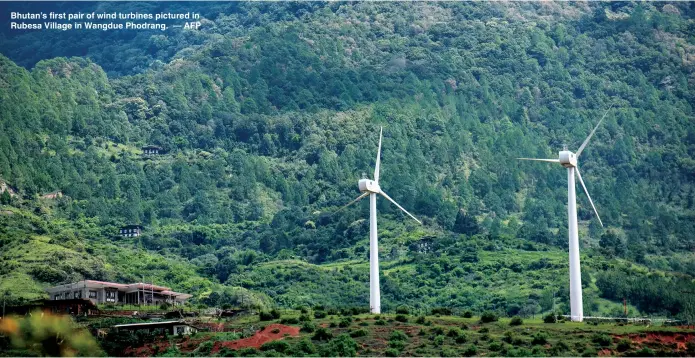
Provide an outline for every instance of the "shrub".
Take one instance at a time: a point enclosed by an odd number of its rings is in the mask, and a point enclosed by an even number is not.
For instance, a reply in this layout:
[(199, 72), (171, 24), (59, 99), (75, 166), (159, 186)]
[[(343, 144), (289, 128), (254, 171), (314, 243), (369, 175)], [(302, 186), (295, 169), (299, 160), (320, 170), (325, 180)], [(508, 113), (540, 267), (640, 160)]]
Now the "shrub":
[(215, 342), (210, 341), (206, 341), (202, 343), (201, 343), (195, 351), (196, 355), (200, 355), (204, 356), (209, 355), (208, 353), (212, 350), (214, 343)]
[(274, 328), (276, 329), (271, 330), (271, 333), (276, 334), (280, 332), (280, 329), (278, 328)]
[(335, 322), (330, 322), (329, 326), (330, 328), (334, 328), (338, 326), (337, 325)]
[(499, 342), (495, 341), (491, 341), (493, 342), (490, 342), (489, 346), (488, 346), (490, 351), (497, 352), (502, 350), (503, 348), (503, 344)]
[(433, 344), (436, 346), (441, 346), (443, 344), (444, 340), (445, 337), (442, 335), (437, 335), (434, 339)]
[(396, 308), (396, 313), (398, 314), (402, 314), (406, 315), (410, 314), (410, 308), (407, 306), (403, 305)]
[(477, 354), (477, 349), (475, 345), (469, 344), (464, 350), (462, 354), (467, 357), (474, 356)]
[(559, 341), (554, 347), (560, 352), (564, 352), (569, 350), (569, 346), (563, 341)]
[(316, 353), (316, 349), (313, 343), (306, 339), (301, 340), (297, 345), (297, 349), (302, 352), (308, 354), (312, 354)]
[(303, 314), (297, 319), (301, 322), (307, 322), (312, 320), (312, 319), (309, 315), (305, 314)]
[(437, 327), (433, 327), (430, 331), (431, 334), (436, 335), (443, 335), (444, 333), (444, 329), (442, 327), (436, 326)]
[(310, 333), (314, 332), (316, 330), (316, 326), (314, 323), (310, 322), (305, 322), (302, 326), (300, 330), (300, 331)]
[(351, 326), (352, 320), (350, 317), (346, 317), (342, 319), (341, 320), (338, 325), (339, 327), (344, 328)]
[(645, 347), (639, 350), (634, 353), (634, 356), (641, 357), (654, 357), (655, 355), (655, 351), (647, 347)]
[(408, 322), (408, 318), (404, 315), (400, 314), (395, 317), (395, 319), (396, 321), (405, 323)]
[(462, 334), (458, 336), (455, 338), (455, 342), (458, 344), (462, 344), (467, 342), (468, 339), (466, 335), (462, 333)]
[(314, 313), (314, 317), (317, 319), (325, 318), (327, 315), (328, 314), (324, 311), (315, 311)]
[(426, 318), (424, 316), (420, 316), (416, 319), (415, 323), (420, 324), (424, 324), (426, 322)]
[(557, 319), (555, 315), (551, 313), (551, 314), (546, 315), (543, 319), (544, 323), (556, 323), (557, 321)]
[(620, 352), (624, 352), (629, 350), (632, 346), (631, 341), (628, 339), (621, 339), (618, 343), (616, 349)]
[(299, 319), (295, 317), (290, 317), (292, 318), (284, 318), (280, 320), (280, 323), (285, 324), (297, 324), (299, 323)]
[(463, 313), (463, 317), (466, 318), (472, 318), (473, 316), (473, 315), (472, 311), (468, 310), (467, 310)]
[(358, 346), (356, 342), (346, 334), (342, 334), (337, 337), (329, 341), (325, 346), (321, 347), (320, 356), (338, 357), (352, 357), (356, 356), (356, 351)]
[(280, 312), (276, 309), (272, 309), (270, 312), (271, 316), (272, 314), (273, 319), (279, 319), (281, 316)]
[(273, 317), (271, 313), (266, 311), (262, 311), (259, 313), (259, 317), (260, 321), (269, 321), (273, 319)]
[(490, 328), (485, 327), (481, 328), (478, 332), (480, 333), (483, 334), (489, 333), (489, 329)]
[(354, 338), (363, 337), (368, 335), (368, 331), (364, 329), (360, 329), (350, 332), (350, 336)]
[(261, 351), (267, 351), (274, 350), (278, 352), (283, 353), (289, 350), (290, 346), (286, 341), (282, 340), (277, 340), (275, 341), (271, 341), (263, 344), (260, 348)]
[(246, 348), (245, 348), (238, 350), (237, 354), (241, 357), (256, 356), (257, 356), (259, 352), (254, 348), (250, 347)]
[(502, 341), (503, 339), (503, 341), (511, 344), (513, 342), (513, 338), (514, 338), (513, 332), (509, 331), (506, 331), (503, 335)]
[(588, 348), (582, 353), (582, 357), (593, 357), (597, 356), (597, 351), (592, 348)]
[(599, 333), (592, 335), (592, 341), (602, 347), (607, 347), (611, 345), (612, 341), (611, 337), (605, 334), (597, 334)]
[(328, 331), (324, 328), (317, 328), (312, 338), (313, 340), (326, 341), (327, 341), (333, 338), (333, 337), (332, 333)]
[(457, 354), (454, 350), (447, 348), (443, 348), (441, 352), (440, 353), (440, 357), (456, 357), (457, 355)]
[(388, 339), (391, 341), (406, 341), (408, 340), (408, 336), (402, 331), (398, 330), (394, 330), (391, 334), (390, 338)]
[(400, 353), (397, 349), (391, 348), (387, 349), (384, 353), (386, 357), (399, 357)]
[(452, 328), (447, 332), (447, 336), (449, 337), (453, 337), (454, 338), (459, 336), (463, 333), (462, 332), (460, 329), (456, 328)]
[(543, 345), (547, 343), (547, 336), (545, 333), (539, 332), (534, 335), (531, 343), (533, 344), (531, 345)]
[(364, 327), (369, 325), (369, 323), (367, 322), (360, 322), (359, 325), (360, 326)]
[[(222, 347), (218, 352), (217, 355), (221, 357), (236, 357), (237, 355), (237, 350), (230, 349), (226, 347)], [(180, 352), (179, 354), (175, 356), (181, 356)]]
[(389, 347), (396, 349), (400, 351), (401, 350), (405, 347), (405, 343), (402, 341), (389, 341)]
[(480, 336), (480, 340), (484, 341), (488, 341), (490, 338), (489, 334), (485, 333), (487, 334), (483, 334)]
[(385, 320), (379, 319), (374, 323), (376, 325), (385, 326), (386, 324)]
[(519, 317), (518, 316), (514, 316), (510, 321), (510, 326), (519, 326), (523, 324), (523, 320)]
[(481, 323), (488, 323), (493, 322), (498, 320), (498, 315), (491, 311), (486, 311), (482, 314), (480, 319)]

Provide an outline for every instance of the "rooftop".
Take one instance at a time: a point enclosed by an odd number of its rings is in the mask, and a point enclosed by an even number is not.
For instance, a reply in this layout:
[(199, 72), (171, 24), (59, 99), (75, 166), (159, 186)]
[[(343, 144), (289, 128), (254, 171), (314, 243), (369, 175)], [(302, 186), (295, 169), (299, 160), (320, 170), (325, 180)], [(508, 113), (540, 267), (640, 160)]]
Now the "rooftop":
[(173, 320), (171, 321), (166, 321), (148, 322), (140, 323), (122, 324), (116, 325), (112, 327), (118, 328), (135, 327), (145, 326), (144, 327), (148, 326), (167, 325), (190, 325), (185, 322), (180, 320)]
[(169, 287), (156, 285), (149, 283), (140, 282), (128, 284), (94, 280), (85, 280), (56, 286), (46, 289), (49, 292), (77, 289), (82, 287), (95, 288), (113, 288), (127, 292), (140, 290), (149, 291), (154, 291), (159, 294), (171, 296), (175, 296), (179, 298), (186, 299), (192, 297), (192, 295), (173, 291)]

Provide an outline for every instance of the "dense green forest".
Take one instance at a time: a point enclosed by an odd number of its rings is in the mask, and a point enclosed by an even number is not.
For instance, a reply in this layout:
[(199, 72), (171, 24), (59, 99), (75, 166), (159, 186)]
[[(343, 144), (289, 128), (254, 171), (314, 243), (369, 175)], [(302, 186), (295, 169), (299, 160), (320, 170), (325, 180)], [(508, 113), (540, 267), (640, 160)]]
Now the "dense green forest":
[[(202, 29), (159, 32), (2, 32), (0, 43), (0, 178), (10, 187), (0, 197), (0, 287), (13, 301), (42, 297), (44, 287), (82, 278), (125, 281), (151, 280), (194, 294), (196, 305), (246, 304), (287, 307), (302, 305), (357, 306), (368, 305), (368, 211), (366, 201), (333, 216), (334, 211), (357, 195), (357, 181), (374, 167), (379, 125), (384, 127), (381, 185), (394, 199), (425, 222), (419, 227), (383, 199), (378, 202), (383, 305), (386, 312), (404, 304), (417, 308), (447, 307), (525, 316), (553, 310), (568, 312), (566, 173), (560, 166), (516, 162), (518, 156), (552, 158), (565, 146), (575, 151), (606, 110), (613, 106), (582, 158), (582, 173), (606, 227), (600, 226), (585, 195), (578, 194), (585, 314), (622, 314), (622, 299), (628, 299), (632, 315), (660, 315), (695, 318), (695, 253), (695, 6), (691, 3), (307, 3), (167, 3), (167, 11), (198, 11), (204, 16)], [(70, 3), (50, 5), (69, 10), (160, 11), (162, 3)], [(134, 239), (118, 236), (120, 225), (141, 224), (145, 234)], [(164, 155), (144, 155), (141, 146), (162, 146)], [(38, 5), (10, 3), (18, 11), (29, 11)], [(59, 189), (65, 196), (49, 200), (41, 196)]]

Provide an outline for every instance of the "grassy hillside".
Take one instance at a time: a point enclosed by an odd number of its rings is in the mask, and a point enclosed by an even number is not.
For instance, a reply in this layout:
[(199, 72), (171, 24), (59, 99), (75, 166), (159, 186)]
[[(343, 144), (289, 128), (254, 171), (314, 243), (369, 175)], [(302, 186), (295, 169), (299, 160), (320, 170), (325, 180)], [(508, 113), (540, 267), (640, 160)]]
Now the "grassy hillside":
[(110, 354), (131, 355), (135, 353), (156, 356), (184, 355), (197, 356), (310, 356), (314, 354), (321, 356), (435, 356), (451, 357), (472, 356), (599, 356), (603, 355), (628, 356), (685, 356), (693, 351), (693, 334), (678, 327), (636, 325), (623, 323), (603, 323), (599, 324), (567, 322), (547, 323), (541, 318), (518, 319), (499, 319), (489, 312), (481, 316), (468, 317), (440, 315), (415, 315), (403, 314), (374, 316), (370, 315), (333, 312), (324, 318), (313, 318), (327, 314), (322, 310), (313, 311), (305, 308), (305, 313), (287, 311), (278, 319), (259, 322), (256, 316), (208, 323), (224, 332), (203, 332), (184, 338), (143, 337), (139, 339), (124, 340), (129, 347), (116, 352), (107, 350)]

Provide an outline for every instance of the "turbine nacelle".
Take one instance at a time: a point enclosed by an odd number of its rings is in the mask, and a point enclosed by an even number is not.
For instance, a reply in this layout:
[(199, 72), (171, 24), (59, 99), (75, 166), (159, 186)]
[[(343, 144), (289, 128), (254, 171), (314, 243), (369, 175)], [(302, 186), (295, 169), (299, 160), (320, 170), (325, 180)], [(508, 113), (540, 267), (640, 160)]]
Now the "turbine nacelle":
[(559, 161), (562, 166), (568, 168), (573, 167), (577, 167), (577, 156), (576, 154), (572, 152), (567, 150), (564, 150), (559, 152)]
[(379, 194), (381, 191), (379, 184), (376, 181), (368, 179), (363, 179), (359, 180), (358, 185), (360, 192), (367, 192)]

